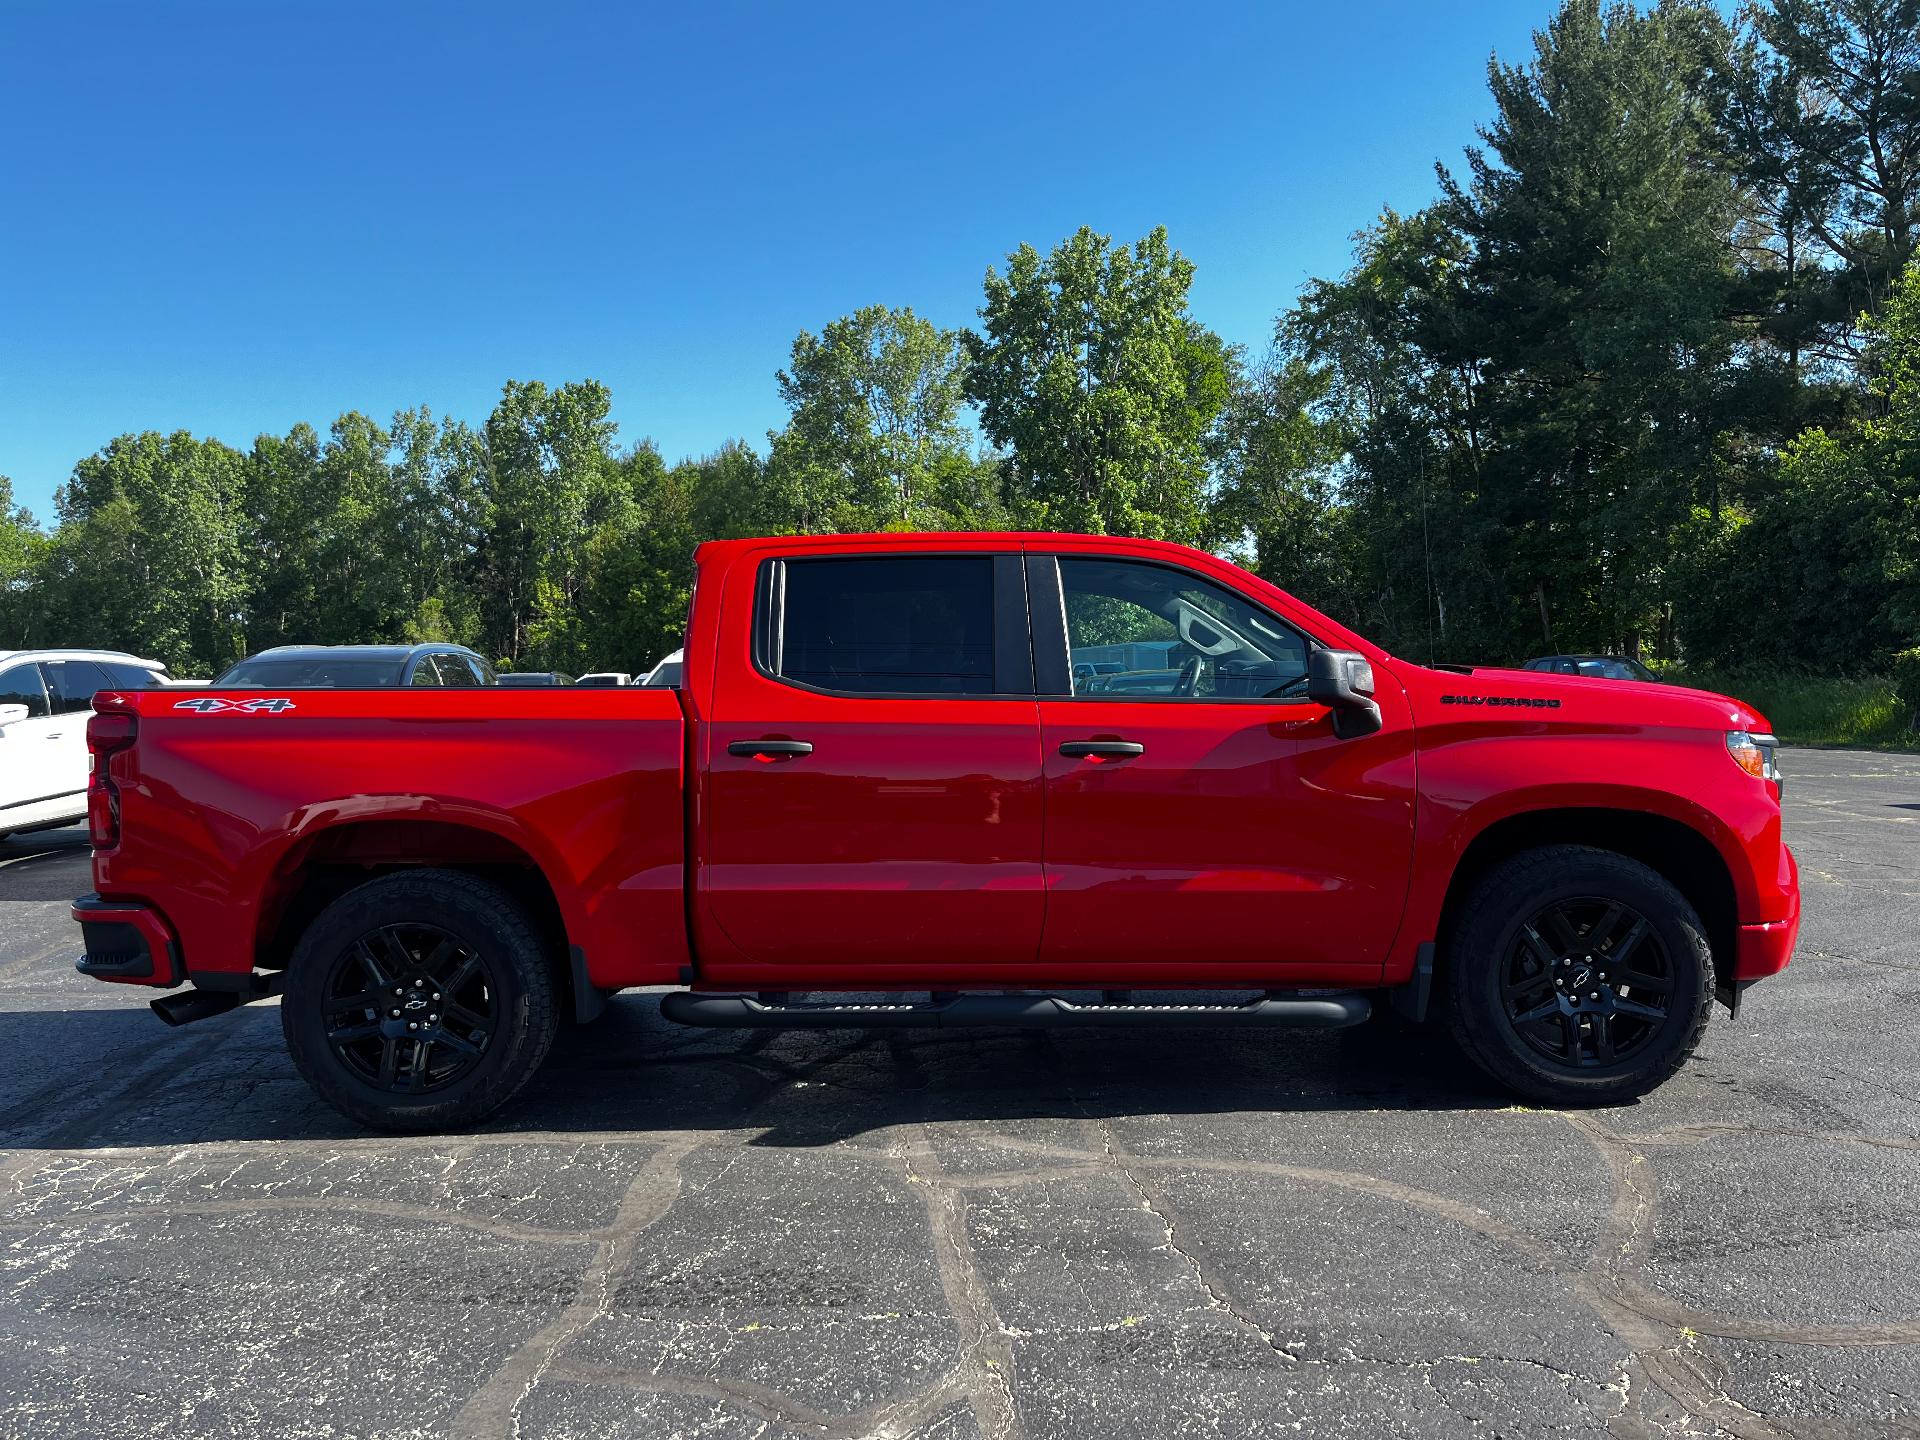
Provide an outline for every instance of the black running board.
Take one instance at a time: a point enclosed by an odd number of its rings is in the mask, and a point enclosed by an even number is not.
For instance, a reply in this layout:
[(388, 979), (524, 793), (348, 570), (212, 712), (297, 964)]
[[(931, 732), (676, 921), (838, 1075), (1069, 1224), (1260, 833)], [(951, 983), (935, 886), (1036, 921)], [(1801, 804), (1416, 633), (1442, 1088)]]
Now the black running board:
[(1365, 994), (1348, 992), (1311, 996), (1273, 995), (1238, 1003), (1075, 1003), (1053, 995), (965, 994), (923, 1002), (768, 1003), (752, 996), (679, 991), (663, 996), (660, 1010), (667, 1019), (690, 1026), (733, 1028), (873, 1028), (984, 1027), (1039, 1028), (1199, 1025), (1248, 1025), (1333, 1030), (1363, 1023), (1372, 1007)]

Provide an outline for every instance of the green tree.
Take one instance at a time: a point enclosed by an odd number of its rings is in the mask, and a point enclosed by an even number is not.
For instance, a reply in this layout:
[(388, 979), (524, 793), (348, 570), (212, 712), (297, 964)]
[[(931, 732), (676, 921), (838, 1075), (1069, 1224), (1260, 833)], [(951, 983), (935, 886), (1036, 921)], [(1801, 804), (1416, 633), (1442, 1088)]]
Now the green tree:
[(960, 332), (940, 329), (911, 311), (874, 305), (832, 322), (817, 336), (803, 331), (793, 343), (789, 366), (777, 374), (780, 394), (792, 413), (785, 429), (773, 435), (769, 474), (797, 512), (800, 528), (842, 530), (922, 527), (938, 512), (933, 502), (943, 482), (954, 470), (970, 468), (968, 435), (958, 416), (964, 397), (966, 357)]
[(1190, 539), (1202, 530), (1207, 439), (1230, 391), (1233, 358), (1217, 337), (1200, 327), (1187, 312), (1193, 265), (1170, 247), (1164, 228), (1127, 247), (1084, 227), (1045, 256), (1025, 244), (1008, 257), (1005, 273), (988, 268), (980, 331), (966, 337), (972, 365), (966, 384), (988, 438), (1008, 452), (1003, 477), (1007, 499), (1039, 524), (1073, 530)]
[(1808, 268), (1814, 294), (1804, 312), (1814, 338), (1845, 345), (1856, 315), (1876, 313), (1915, 254), (1920, 194), (1920, 0), (1767, 0), (1751, 7), (1731, 86), (1738, 152), (1755, 158), (1747, 176), (1777, 196), (1786, 241), (1803, 231), (1823, 247), (1833, 265)]
[(1438, 337), (1437, 362), (1477, 366), (1481, 500), (1508, 535), (1504, 590), (1538, 606), (1533, 640), (1516, 628), (1509, 646), (1636, 648), (1661, 608), (1671, 537), (1695, 503), (1720, 507), (1724, 434), (1740, 418), (1729, 413), (1737, 334), (1729, 319), (1735, 280), (1730, 237), (1738, 209), (1733, 184), (1713, 161), (1717, 136), (1705, 83), (1729, 45), (1725, 27), (1712, 7), (1678, 0), (1647, 13), (1594, 0), (1569, 0), (1537, 42), (1530, 65), (1489, 67), (1496, 117), (1482, 132), (1487, 150), (1470, 150), (1465, 184), (1442, 172), (1447, 216), (1471, 246), (1449, 336)]
[(55, 498), (60, 523), (45, 570), (49, 642), (121, 647), (161, 658), (181, 674), (203, 673), (238, 658), (245, 648), (244, 605), (253, 576), (242, 536), (246, 457), (214, 440), (199, 440), (183, 431), (165, 437), (155, 432), (121, 436), (78, 464)]
[[(624, 495), (611, 445), (616, 428), (609, 418), (611, 396), (598, 381), (572, 382), (550, 390), (544, 383), (509, 381), (486, 425), (485, 516), (483, 614), (492, 651), (520, 662), (545, 662), (576, 642), (560, 640), (585, 574), (580, 538), (605, 523)], [(537, 626), (541, 645), (533, 645)]]
[(1751, 513), (1733, 513), (1717, 526), (1696, 515), (1697, 534), (1686, 550), (1684, 580), (1690, 599), (1682, 631), (1690, 656), (1715, 664), (1782, 663), (1820, 673), (1877, 669), (1920, 638), (1920, 265), (1910, 265), (1879, 316), (1863, 327), (1876, 412), (1859, 427), (1836, 434), (1813, 428), (1788, 449), (1778, 482)]

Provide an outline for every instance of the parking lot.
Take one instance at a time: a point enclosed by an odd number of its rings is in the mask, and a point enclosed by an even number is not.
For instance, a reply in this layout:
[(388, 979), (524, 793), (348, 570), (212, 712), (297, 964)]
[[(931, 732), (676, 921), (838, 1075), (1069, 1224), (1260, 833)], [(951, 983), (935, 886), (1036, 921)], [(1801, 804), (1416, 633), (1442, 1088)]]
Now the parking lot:
[(138, 992), (79, 979), (65, 901), (88, 888), (84, 837), (72, 831), (0, 841), (0, 1433), (7, 1436), (1050, 1437), (1534, 1434), (1920, 1435), (1920, 760), (1854, 752), (1789, 752), (1789, 838), (1801, 859), (1807, 911), (1799, 955), (1789, 973), (1752, 991), (1737, 1022), (1718, 1012), (1695, 1062), (1642, 1104), (1578, 1114), (1529, 1109), (1490, 1089), (1435, 1036), (1381, 1025), (1324, 1036), (1249, 1032), (696, 1032), (664, 1024), (650, 995), (623, 995), (595, 1027), (570, 1032), (524, 1098), (481, 1133), (398, 1139), (360, 1132), (317, 1103), (291, 1070), (271, 1004), (176, 1031), (160, 1026)]

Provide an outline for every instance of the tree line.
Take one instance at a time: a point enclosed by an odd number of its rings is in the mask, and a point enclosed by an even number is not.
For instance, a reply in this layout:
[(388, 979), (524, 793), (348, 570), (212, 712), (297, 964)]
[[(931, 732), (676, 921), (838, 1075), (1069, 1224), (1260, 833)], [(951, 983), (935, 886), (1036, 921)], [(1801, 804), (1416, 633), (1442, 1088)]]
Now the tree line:
[(741, 440), (673, 465), (652, 444), (619, 445), (604, 384), (509, 381), (483, 426), (408, 409), (382, 423), (357, 412), (238, 448), (183, 432), (124, 434), (75, 465), (43, 530), (0, 482), (0, 644), (110, 644), (201, 674), (272, 643), (456, 638), (515, 668), (642, 669), (678, 642), (697, 541), (745, 534), (892, 529), (1039, 528), (1159, 536), (1223, 551), (1402, 654), (1445, 661), (1509, 661), (1547, 650), (1608, 650), (1708, 665), (1882, 671), (1920, 632), (1920, 0), (1764, 0), (1730, 21), (1707, 2), (1668, 0), (1652, 9), (1567, 0), (1521, 63), (1489, 62), (1491, 116), (1423, 211), (1382, 214), (1357, 235), (1350, 269), (1304, 287), (1259, 355), (1229, 346), (1190, 313), (1193, 267), (1161, 229), (1129, 244), (1083, 229), (1045, 252), (1024, 244), (986, 271), (976, 328), (943, 329), (907, 308), (872, 305), (797, 337), (776, 382), (789, 417), (763, 450)]

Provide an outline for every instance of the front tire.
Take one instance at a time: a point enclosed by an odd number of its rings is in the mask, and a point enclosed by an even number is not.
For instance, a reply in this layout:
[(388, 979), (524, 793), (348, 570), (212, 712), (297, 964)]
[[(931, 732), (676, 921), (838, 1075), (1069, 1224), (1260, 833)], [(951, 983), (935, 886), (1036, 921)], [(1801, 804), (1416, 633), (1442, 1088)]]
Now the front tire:
[(1453, 1032), (1462, 1050), (1493, 1078), (1527, 1098), (1555, 1105), (1609, 1104), (1629, 1100), (1657, 1087), (1677, 1071), (1697, 1046), (1708, 1021), (1713, 995), (1713, 966), (1703, 924), (1686, 898), (1656, 871), (1621, 854), (1587, 847), (1554, 846), (1521, 853), (1497, 864), (1475, 886), (1446, 939), (1444, 968)]
[(531, 1078), (551, 1046), (557, 1027), (552, 968), (537, 928), (520, 904), (497, 887), (455, 870), (415, 870), (390, 874), (358, 886), (329, 905), (308, 928), (291, 957), (282, 1004), (283, 1030), (295, 1065), (317, 1093), (342, 1114), (373, 1127), (403, 1131), (429, 1131), (473, 1123), (507, 1103)]

